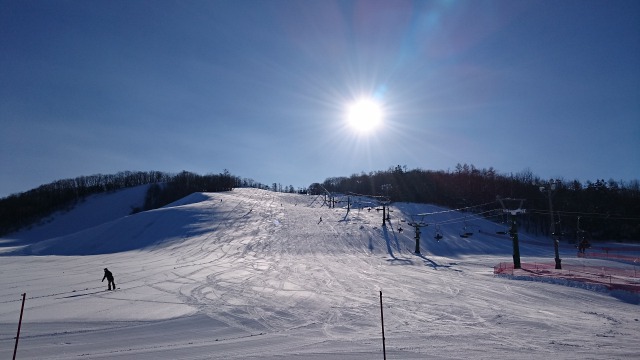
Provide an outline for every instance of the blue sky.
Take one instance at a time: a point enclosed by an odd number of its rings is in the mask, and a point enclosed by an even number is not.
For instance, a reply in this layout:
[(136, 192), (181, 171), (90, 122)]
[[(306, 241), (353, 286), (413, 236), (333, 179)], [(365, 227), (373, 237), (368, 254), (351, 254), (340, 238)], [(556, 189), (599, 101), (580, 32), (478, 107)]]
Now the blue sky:
[[(58, 179), (128, 170), (190, 171), (203, 174), (229, 170), (232, 174), (261, 182), (304, 187), (327, 178), (386, 169), (395, 165), (434, 170), (454, 169), (457, 163), (468, 163), (480, 168), (493, 167), (502, 173), (515, 173), (527, 169), (542, 178), (628, 180), (640, 178), (640, 1), (372, 1), (281, 1), (0, 1), (0, 11), (0, 196), (21, 192)], [(362, 96), (376, 99), (384, 106), (384, 125), (369, 134), (358, 134), (345, 123), (347, 105)]]

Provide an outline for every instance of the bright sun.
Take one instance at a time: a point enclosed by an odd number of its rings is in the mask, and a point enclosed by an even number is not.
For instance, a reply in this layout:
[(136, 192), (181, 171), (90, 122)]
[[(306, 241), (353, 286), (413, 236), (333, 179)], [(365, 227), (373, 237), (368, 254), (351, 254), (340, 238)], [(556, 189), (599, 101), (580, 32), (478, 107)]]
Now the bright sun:
[(353, 128), (362, 133), (370, 132), (381, 124), (383, 115), (381, 106), (375, 101), (371, 99), (361, 99), (354, 103), (348, 108), (347, 121)]

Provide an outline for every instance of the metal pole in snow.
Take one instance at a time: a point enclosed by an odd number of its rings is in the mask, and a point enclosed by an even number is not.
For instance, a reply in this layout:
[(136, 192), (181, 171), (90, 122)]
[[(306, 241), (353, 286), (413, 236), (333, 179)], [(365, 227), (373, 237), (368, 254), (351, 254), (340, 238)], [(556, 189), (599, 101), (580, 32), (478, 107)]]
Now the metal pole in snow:
[(555, 223), (553, 212), (552, 200), (551, 196), (553, 191), (555, 187), (555, 184), (550, 184), (547, 190), (548, 194), (549, 208), (550, 214), (551, 236), (554, 244), (555, 260), (555, 269), (562, 269), (561, 263), (561, 259), (559, 255), (559, 239), (556, 234)]
[(521, 269), (520, 253), (519, 249), (519, 245), (517, 225), (516, 215), (515, 214), (513, 215), (512, 226), (510, 231), (510, 235), (512, 239), (513, 245), (513, 257), (514, 269)]
[(23, 293), (22, 296), (23, 297), (22, 302), (21, 310), (20, 315), (18, 328), (17, 333), (14, 350), (13, 355), (13, 360), (17, 359), (16, 358), (17, 349), (18, 345), (19, 338), (21, 325), (23, 314), (24, 306), (26, 295), (26, 293)]
[(384, 325), (383, 315), (382, 296), (382, 291), (380, 291), (380, 302), (381, 318), (382, 334), (383, 352), (384, 360), (386, 360), (386, 351), (385, 344)]
[(420, 254), (420, 233), (421, 235), (419, 224), (416, 223), (415, 226), (415, 242), (416, 240), (415, 248), (415, 252), (416, 254)]

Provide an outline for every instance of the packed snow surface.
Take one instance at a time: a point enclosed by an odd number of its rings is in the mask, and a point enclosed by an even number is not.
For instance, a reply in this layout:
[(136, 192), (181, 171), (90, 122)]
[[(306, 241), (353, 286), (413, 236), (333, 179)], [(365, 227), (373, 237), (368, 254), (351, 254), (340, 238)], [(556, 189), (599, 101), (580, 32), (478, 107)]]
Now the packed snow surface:
[[(0, 359), (12, 358), (22, 297), (26, 298), (17, 359), (383, 359), (380, 295), (382, 291), (386, 359), (637, 359), (640, 328), (638, 305), (606, 292), (543, 282), (521, 281), (492, 275), (495, 264), (511, 261), (512, 241), (506, 236), (495, 235), (499, 225), (470, 215), (423, 204), (392, 204), (391, 223), (382, 227), (382, 215), (369, 200), (357, 198), (330, 209), (319, 196), (277, 193), (253, 189), (236, 189), (230, 192), (195, 194), (161, 209), (128, 215), (130, 207), (139, 205), (143, 188), (124, 197), (116, 192), (110, 202), (101, 197), (87, 199), (84, 210), (59, 214), (42, 226), (8, 236), (0, 242)], [(554, 262), (552, 241), (520, 234), (522, 262)], [(411, 221), (437, 223), (443, 239), (435, 241), (436, 226), (422, 227), (421, 252), (417, 255)], [(608, 261), (576, 258), (575, 249), (562, 248), (563, 263), (615, 263)], [(106, 292), (106, 282), (100, 283), (105, 266), (114, 273), (118, 290)], [(459, 236), (463, 229), (475, 233), (466, 239)], [(433, 213), (424, 217), (411, 215)]]

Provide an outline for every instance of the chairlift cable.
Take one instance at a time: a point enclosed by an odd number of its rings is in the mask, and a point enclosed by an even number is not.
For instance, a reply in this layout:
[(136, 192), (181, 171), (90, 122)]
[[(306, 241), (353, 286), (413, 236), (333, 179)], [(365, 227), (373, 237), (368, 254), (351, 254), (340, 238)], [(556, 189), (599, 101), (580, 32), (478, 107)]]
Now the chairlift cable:
[[(603, 218), (613, 220), (640, 220), (640, 217), (626, 217), (611, 215), (610, 214), (596, 213), (573, 212), (567, 211), (554, 211), (554, 215), (555, 214), (562, 216), (579, 216), (593, 218)], [(548, 210), (532, 209), (527, 211), (531, 212), (529, 213), (534, 213), (548, 215), (549, 211)]]

